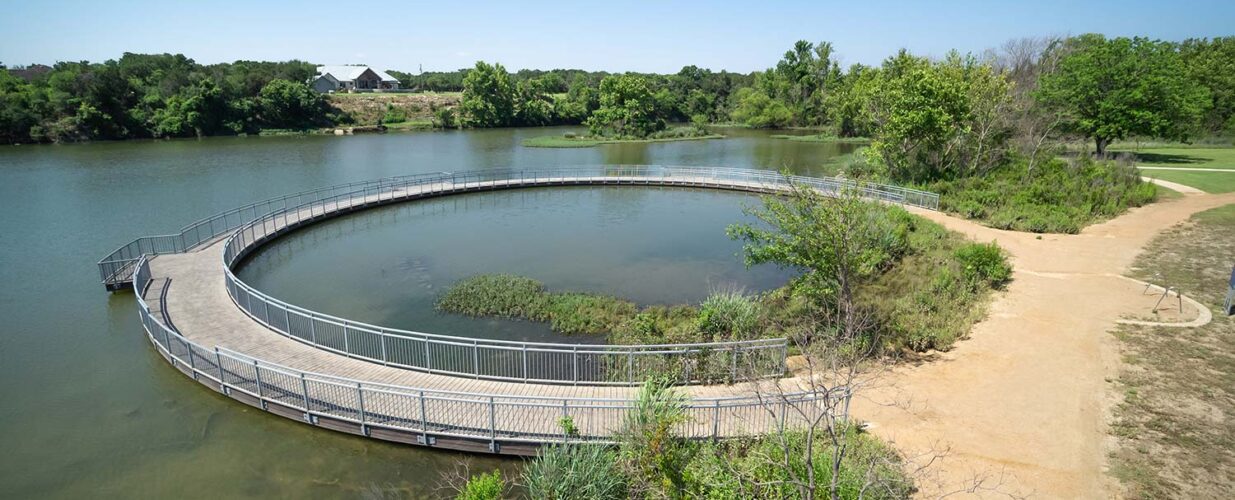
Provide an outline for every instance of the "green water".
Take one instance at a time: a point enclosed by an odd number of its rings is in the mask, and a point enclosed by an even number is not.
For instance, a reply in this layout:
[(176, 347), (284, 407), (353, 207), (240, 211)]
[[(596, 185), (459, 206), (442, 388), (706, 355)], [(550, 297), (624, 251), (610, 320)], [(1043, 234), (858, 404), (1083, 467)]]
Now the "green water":
[[(141, 141), (61, 146), (0, 147), (0, 279), (0, 318), (0, 498), (59, 497), (354, 497), (383, 489), (413, 496), (435, 496), (439, 473), (468, 458), (475, 468), (505, 467), (513, 473), (519, 462), (382, 443), (312, 428), (226, 400), (173, 371), (142, 337), (131, 293), (106, 294), (98, 283), (94, 261), (136, 236), (171, 232), (194, 219), (255, 200), (326, 185), (411, 173), (507, 167), (610, 163), (647, 163), (743, 167), (825, 174), (828, 163), (854, 146), (802, 143), (771, 139), (761, 132), (727, 131), (727, 140), (611, 145), (588, 149), (533, 149), (519, 147), (521, 139), (560, 130), (516, 129), (336, 137), (225, 138), (177, 141)], [(392, 278), (366, 293), (377, 302), (340, 303), (334, 311), (413, 328), (421, 324), (406, 313), (424, 305), (426, 281), (437, 289), (467, 271), (463, 258), (531, 275), (554, 286), (619, 293), (643, 302), (691, 301), (725, 282), (759, 290), (784, 278), (774, 270), (755, 270), (749, 277), (734, 271), (733, 243), (714, 233), (751, 199), (742, 195), (660, 190), (579, 188), (476, 195), (442, 202), (440, 215), (429, 215), (427, 206), (402, 205), (356, 215), (292, 235), (256, 257), (250, 271), (278, 290), (315, 255), (323, 262), (309, 278), (329, 284), (333, 267), (356, 269), (358, 274), (339, 284), (354, 290), (382, 267)], [(624, 244), (587, 247), (559, 225), (603, 222), (606, 217), (617, 219), (618, 234), (639, 236)], [(475, 245), (462, 235), (450, 240), (467, 249), (424, 244), (406, 232), (429, 229), (446, 236), (452, 218), (487, 229)], [(352, 236), (361, 240), (400, 242), (370, 264), (329, 257)], [(581, 265), (604, 260), (620, 263), (590, 276), (558, 269), (554, 262)], [(530, 328), (495, 325), (470, 330), (532, 338), (549, 334)], [(457, 208), (468, 203), (492, 206), (509, 215), (504, 226), (487, 223), (483, 211)], [(501, 234), (529, 234), (536, 227), (553, 237), (548, 241), (524, 236), (516, 253), (502, 241)], [(294, 286), (283, 295), (327, 310), (332, 302), (324, 293), (293, 296)], [(713, 228), (702, 243), (683, 227)], [(439, 317), (438, 327), (466, 329), (468, 325)], [(609, 234), (591, 227), (581, 232), (593, 240)], [(637, 280), (662, 279), (671, 285), (643, 285)]]

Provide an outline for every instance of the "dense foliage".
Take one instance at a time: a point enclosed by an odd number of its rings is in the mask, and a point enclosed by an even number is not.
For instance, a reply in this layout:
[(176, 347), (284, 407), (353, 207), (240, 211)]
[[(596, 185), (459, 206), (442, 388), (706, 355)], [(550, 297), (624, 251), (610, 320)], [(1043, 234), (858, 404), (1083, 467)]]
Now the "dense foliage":
[(1117, 216), (1130, 207), (1142, 206), (1153, 201), (1157, 195), (1156, 185), (1141, 180), (1140, 174), (1135, 168), (1115, 162), (1083, 158), (1075, 160), (1053, 159), (1042, 163), (1033, 169), (1027, 169), (1022, 162), (1003, 167), (987, 175), (933, 183), (930, 187), (941, 194), (941, 206), (945, 210), (985, 221), (996, 228), (1045, 233), (1077, 233), (1087, 224)]
[[(841, 425), (837, 439), (846, 450), (837, 468), (831, 467), (837, 443), (819, 432), (812, 443), (806, 432), (790, 431), (758, 438), (737, 439), (716, 443), (684, 440), (677, 435), (678, 428), (693, 424), (684, 412), (684, 397), (662, 381), (651, 380), (642, 387), (623, 422), (615, 450), (596, 445), (569, 443), (548, 447), (526, 465), (522, 480), (531, 498), (559, 499), (572, 498), (605, 499), (645, 498), (754, 498), (791, 499), (827, 497), (833, 469), (839, 471), (834, 498), (906, 498), (913, 490), (913, 482), (905, 470), (903, 459), (894, 449), (852, 425)], [(814, 488), (801, 483), (808, 467), (814, 469)]]
[(1065, 127), (1094, 140), (1099, 155), (1104, 154), (1107, 145), (1114, 140), (1136, 135), (1182, 141), (1197, 133), (1206, 110), (1211, 104), (1208, 89), (1190, 76), (1177, 44), (1137, 37), (1108, 39), (1099, 34), (1088, 34), (1066, 40), (1054, 49), (1064, 52), (1055, 70), (1041, 76), (1039, 98), (1044, 105), (1060, 108), (1066, 116)]
[(314, 65), (299, 61), (276, 63), (243, 61), (227, 64), (201, 65), (181, 55), (147, 55), (126, 53), (119, 59), (102, 63), (64, 62), (42, 71), (25, 70), (18, 72), (0, 70), (0, 141), (5, 143), (193, 136), (258, 132), (264, 128), (310, 128), (342, 120), (323, 99), (304, 84), (314, 72)]

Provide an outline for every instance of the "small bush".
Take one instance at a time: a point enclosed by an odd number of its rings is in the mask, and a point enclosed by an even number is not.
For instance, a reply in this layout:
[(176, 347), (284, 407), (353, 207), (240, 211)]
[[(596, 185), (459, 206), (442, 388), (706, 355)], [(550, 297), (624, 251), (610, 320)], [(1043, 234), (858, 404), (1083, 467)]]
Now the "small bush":
[(455, 111), (452, 109), (443, 107), (435, 111), (434, 115), (437, 127), (445, 129), (452, 129), (458, 127), (457, 117)]
[(502, 478), (500, 471), (495, 470), (489, 473), (484, 473), (471, 477), (457, 495), (455, 500), (499, 500), (505, 488), (505, 483)]
[(531, 498), (551, 500), (582, 498), (602, 500), (626, 498), (626, 485), (625, 476), (618, 466), (615, 453), (604, 447), (596, 445), (560, 445), (543, 447), (538, 457), (528, 463), (523, 472), (523, 481)]
[(760, 306), (754, 298), (735, 291), (713, 293), (701, 304), (698, 316), (698, 330), (706, 336), (706, 341), (739, 340), (755, 338), (761, 316)]
[(407, 121), (407, 115), (405, 111), (390, 104), (387, 104), (385, 112), (381, 120), (381, 123), (401, 123)]
[(1012, 269), (1002, 249), (994, 242), (988, 244), (972, 243), (963, 245), (954, 252), (954, 257), (959, 261), (965, 278), (972, 287), (987, 286), (994, 288), (999, 288), (1009, 281), (1012, 273)]

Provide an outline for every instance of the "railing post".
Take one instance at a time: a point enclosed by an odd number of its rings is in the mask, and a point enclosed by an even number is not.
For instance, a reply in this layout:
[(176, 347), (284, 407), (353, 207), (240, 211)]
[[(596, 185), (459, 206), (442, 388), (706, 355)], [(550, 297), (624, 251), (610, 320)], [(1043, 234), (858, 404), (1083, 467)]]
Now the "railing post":
[(490, 442), (490, 452), (497, 452), (496, 435), (496, 425), (495, 404), (494, 397), (490, 395), (489, 400)]
[(522, 366), (523, 378), (526, 383), (529, 380), (528, 365), (527, 344), (523, 342), (522, 347)]
[(426, 411), (425, 394), (422, 389), (419, 393), (419, 398), (420, 418), (422, 426), (422, 437), (425, 445), (429, 445), (429, 441), (427, 433), (427, 424)]
[(713, 420), (712, 439), (714, 441), (718, 439), (719, 432), (720, 400), (715, 400), (713, 416), (714, 416)]
[(634, 375), (633, 371), (634, 359), (634, 348), (627, 348), (628, 368), (628, 384), (634, 384)]
[(576, 385), (578, 382), (578, 350), (577, 346), (572, 346), (573, 371), (573, 376), (572, 380)]
[(192, 345), (187, 346), (189, 361), (189, 365), (191, 370), (191, 374), (194, 380), (198, 380), (198, 373), (195, 366), (195, 359)]
[[(562, 404), (562, 412), (561, 423), (565, 423), (569, 419), (568, 404), (568, 400), (563, 399)], [(563, 443), (567, 442), (569, 437), (569, 433), (564, 426), (562, 430), (563, 438)]]
[(423, 349), (425, 357), (425, 367), (429, 373), (433, 372), (431, 360), (430, 348), (431, 344), (430, 339), (426, 336), (424, 339), (424, 349)]
[(351, 357), (351, 353), (349, 345), (348, 324), (345, 320), (343, 326), (344, 347), (344, 351), (348, 357)]
[(304, 373), (302, 371), (300, 374), (300, 378), (304, 408), (306, 413), (305, 417), (307, 421), (312, 420), (310, 415), (311, 411), (309, 395), (308, 394), (307, 381)]
[(737, 363), (738, 350), (736, 345), (734, 345), (731, 350), (731, 381), (737, 381)]
[(478, 339), (473, 339), (473, 370), (475, 378), (479, 379), (480, 375), (479, 364), (478, 343)]
[(365, 409), (362, 386), (358, 381), (356, 385), (358, 401), (359, 418), (361, 426), (361, 431), (362, 435), (368, 436), (368, 430), (366, 424), (366, 418)]
[(317, 346), (316, 337), (316, 319), (314, 315), (310, 313), (309, 318), (310, 324), (310, 338), (312, 345)]
[(266, 407), (264, 396), (263, 386), (260, 375), (260, 368), (256, 359), (252, 362), (255, 370), (255, 378), (257, 393), (259, 400), (260, 405), (264, 411)]
[(286, 305), (284, 305), (285, 319), (286, 333), (290, 335), (292, 330), (290, 326), (290, 316), (289, 307)]
[(378, 334), (381, 341), (381, 352), (383, 364), (389, 366), (389, 361), (387, 355), (387, 335), (383, 332), (379, 332)]
[(216, 346), (214, 350), (216, 363), (219, 373), (220, 391), (227, 395), (227, 386), (225, 380), (224, 373), (224, 369), (221, 362), (221, 355), (218, 347)]

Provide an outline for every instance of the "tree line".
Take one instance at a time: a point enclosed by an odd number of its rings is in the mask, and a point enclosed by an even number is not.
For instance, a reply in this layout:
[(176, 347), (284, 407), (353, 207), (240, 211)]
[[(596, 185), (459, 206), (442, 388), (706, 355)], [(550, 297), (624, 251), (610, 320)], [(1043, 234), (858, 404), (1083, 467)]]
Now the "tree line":
[[(674, 122), (733, 123), (759, 128), (810, 127), (841, 137), (875, 138), (872, 154), (903, 177), (917, 180), (995, 166), (1010, 147), (1031, 152), (1064, 136), (1086, 137), (1101, 154), (1112, 141), (1138, 136), (1180, 140), (1204, 136), (1235, 134), (1235, 38), (1191, 39), (1179, 43), (1139, 38), (1111, 38), (1090, 34), (1065, 38), (1021, 39), (980, 55), (949, 54), (937, 60), (902, 51), (875, 66), (856, 64), (842, 69), (831, 43), (799, 41), (766, 71), (743, 74), (687, 66), (675, 74), (606, 73), (564, 69), (507, 71), (503, 66), (482, 61), (467, 70), (413, 74), (391, 71), (405, 87), (417, 90), (463, 92), (457, 119), (462, 126), (485, 127), (587, 124), (593, 134), (643, 138)], [(0, 71), (0, 142), (42, 142), (251, 133), (266, 128), (304, 129), (347, 123), (351, 120), (306, 86), (315, 66), (302, 61), (233, 63), (201, 65), (182, 55), (129, 55), (102, 63), (63, 62), (44, 72)]]
[(331, 108), (326, 100), (305, 84), (315, 73), (315, 66), (304, 61), (270, 62), (241, 61), (203, 66), (182, 55), (160, 54), (150, 55), (126, 53), (121, 58), (100, 63), (62, 62), (41, 71), (0, 71), (0, 143), (43, 142), (67, 142), (83, 140), (205, 136), (250, 133), (265, 129), (301, 129), (331, 125), (348, 119)]

